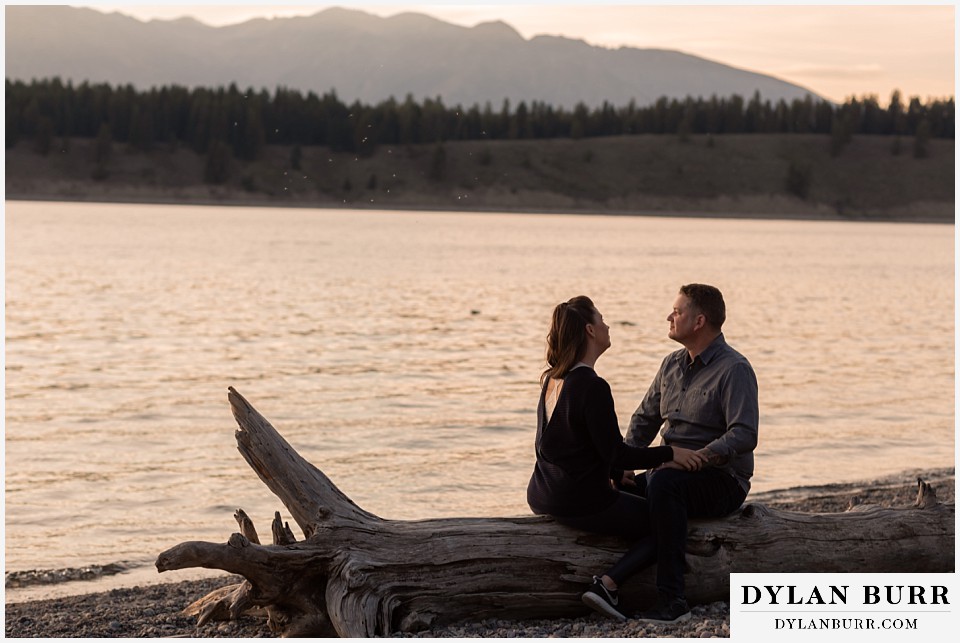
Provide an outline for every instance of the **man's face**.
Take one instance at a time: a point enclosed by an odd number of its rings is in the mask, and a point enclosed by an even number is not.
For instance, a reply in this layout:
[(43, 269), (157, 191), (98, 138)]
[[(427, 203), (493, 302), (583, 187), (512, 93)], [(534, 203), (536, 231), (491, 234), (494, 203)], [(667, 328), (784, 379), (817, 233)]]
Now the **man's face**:
[(668, 315), (667, 319), (670, 323), (668, 337), (678, 342), (683, 343), (694, 335), (696, 323), (700, 313), (694, 309), (689, 298), (682, 294), (677, 296), (673, 306), (672, 312)]

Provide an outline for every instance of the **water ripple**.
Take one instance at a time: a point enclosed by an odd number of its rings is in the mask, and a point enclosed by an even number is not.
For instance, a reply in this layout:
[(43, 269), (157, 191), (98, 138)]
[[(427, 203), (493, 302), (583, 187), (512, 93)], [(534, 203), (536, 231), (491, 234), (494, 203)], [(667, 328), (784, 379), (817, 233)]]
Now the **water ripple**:
[(728, 302), (727, 340), (752, 360), (761, 386), (761, 423), (756, 490), (860, 478), (864, 470), (878, 472), (953, 464), (954, 361), (954, 275), (953, 226), (575, 216), (478, 215), (8, 202), (6, 285), (6, 566), (13, 574), (78, 569), (78, 561), (141, 561), (183, 540), (225, 541), (236, 528), (232, 515), (237, 505), (266, 525), (280, 504), (237, 453), (226, 388), (236, 385), (298, 450), (362, 506), (384, 517), (409, 518), (527, 514), (524, 489), (532, 466), (538, 384), (550, 311), (557, 302), (582, 293), (590, 295), (611, 321), (613, 346), (597, 365), (612, 389), (623, 428), (664, 356), (677, 347), (666, 336), (666, 311), (681, 283), (710, 280), (722, 287)]

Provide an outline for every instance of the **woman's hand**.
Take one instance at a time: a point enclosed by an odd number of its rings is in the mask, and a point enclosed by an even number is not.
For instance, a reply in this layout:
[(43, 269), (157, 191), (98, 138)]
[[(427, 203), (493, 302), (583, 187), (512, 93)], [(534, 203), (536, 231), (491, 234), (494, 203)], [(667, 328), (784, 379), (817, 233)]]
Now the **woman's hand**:
[(669, 468), (676, 468), (691, 471), (698, 471), (707, 463), (707, 459), (700, 452), (678, 447), (671, 447), (673, 451), (673, 460), (661, 466)]

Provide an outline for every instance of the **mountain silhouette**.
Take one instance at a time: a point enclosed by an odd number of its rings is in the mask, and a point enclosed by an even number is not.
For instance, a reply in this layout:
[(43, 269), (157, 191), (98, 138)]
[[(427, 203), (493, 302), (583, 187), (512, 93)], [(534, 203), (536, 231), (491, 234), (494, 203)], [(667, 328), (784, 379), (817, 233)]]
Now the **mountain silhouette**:
[(168, 85), (216, 87), (236, 83), (239, 88), (271, 91), (278, 87), (323, 93), (334, 90), (342, 101), (376, 103), (391, 97), (402, 100), (409, 94), (416, 100), (439, 97), (448, 105), (482, 105), (489, 101), (497, 110), (502, 101), (541, 101), (557, 107), (571, 108), (580, 101), (594, 108), (605, 101), (620, 107), (633, 100), (642, 107), (661, 98), (753, 96), (755, 92), (772, 101), (818, 96), (802, 87), (768, 76), (671, 50), (624, 47), (610, 49), (563, 37), (537, 36), (527, 40), (502, 20), (464, 28), (422, 14), (402, 13), (385, 19), (354, 9), (331, 8), (306, 17), (249, 20), (239, 24), (213, 28), (190, 18), (144, 22), (121, 14), (64, 6), (7, 6), (6, 11), (6, 78), (26, 81), (57, 76), (77, 84), (84, 81), (132, 85), (139, 89)]

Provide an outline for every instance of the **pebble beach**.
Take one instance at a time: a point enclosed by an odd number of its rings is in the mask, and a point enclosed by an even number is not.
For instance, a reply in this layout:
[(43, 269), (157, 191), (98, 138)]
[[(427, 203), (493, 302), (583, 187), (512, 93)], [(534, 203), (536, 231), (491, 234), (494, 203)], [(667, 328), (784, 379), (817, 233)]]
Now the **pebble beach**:
[[(198, 628), (195, 618), (181, 614), (185, 607), (214, 589), (242, 580), (237, 577), (221, 577), (192, 581), (127, 588), (68, 597), (5, 604), (5, 636), (9, 638), (140, 638), (169, 637), (192, 638), (242, 638), (273, 637), (263, 617), (245, 616), (231, 622), (210, 622)], [(681, 624), (653, 625), (630, 619), (623, 623), (594, 614), (575, 618), (515, 622), (495, 620), (457, 624), (441, 629), (396, 636), (433, 638), (506, 637), (543, 638), (572, 637), (599, 638), (730, 638), (728, 603), (717, 602), (693, 607), (692, 618)], [(785, 509), (815, 513), (844, 511), (853, 504), (869, 504), (893, 507), (909, 507), (916, 498), (918, 477), (932, 484), (941, 502), (953, 504), (955, 491), (954, 468), (928, 471), (911, 471), (862, 483), (801, 487), (752, 495), (747, 501)]]

